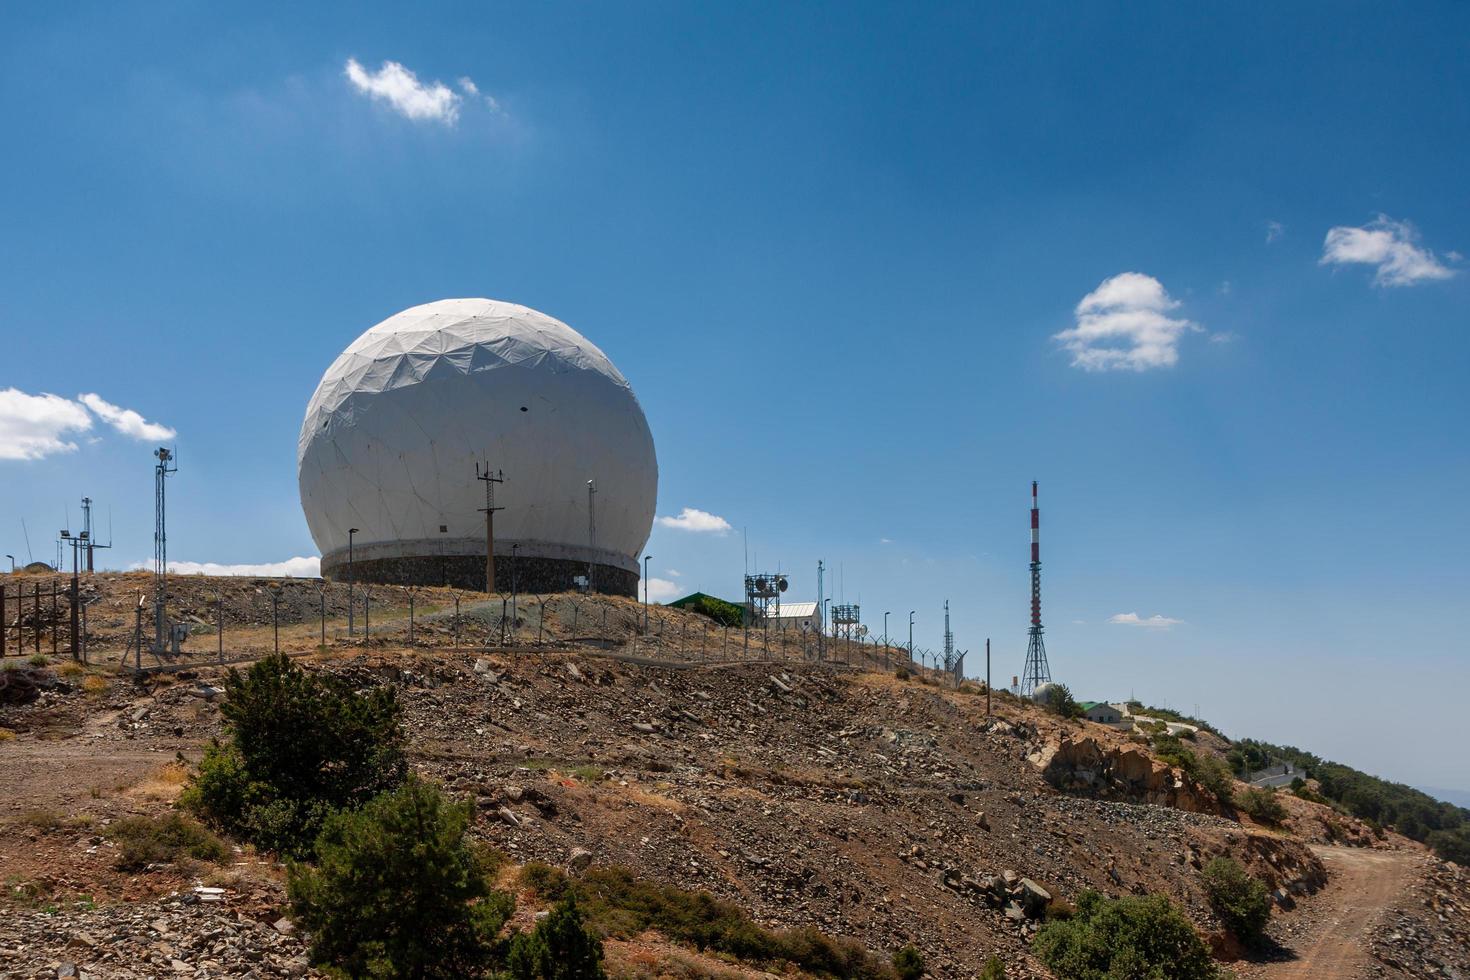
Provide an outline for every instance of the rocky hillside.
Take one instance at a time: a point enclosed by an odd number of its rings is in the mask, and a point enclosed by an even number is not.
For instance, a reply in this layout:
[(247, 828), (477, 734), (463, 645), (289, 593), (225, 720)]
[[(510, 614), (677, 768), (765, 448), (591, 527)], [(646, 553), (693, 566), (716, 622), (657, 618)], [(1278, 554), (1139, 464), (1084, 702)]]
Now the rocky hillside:
[[(708, 627), (669, 609), (635, 654), (629, 641), (579, 649), (577, 635), (602, 607), (628, 632), (636, 603), (581, 598), (574, 630), (567, 607), (551, 606), (537, 647), (520, 623), (521, 648), (352, 647), (336, 642), (301, 658), (313, 669), (343, 674), (360, 685), (393, 684), (402, 694), (414, 765), (477, 805), (476, 834), (522, 863), (535, 860), (577, 869), (593, 863), (624, 865), (649, 878), (730, 899), (770, 926), (814, 925), (887, 956), (907, 942), (918, 946), (936, 977), (974, 976), (994, 953), (1015, 977), (1048, 975), (1027, 953), (1038, 924), (1088, 887), (1116, 895), (1163, 893), (1181, 905), (1224, 956), (1232, 955), (1203, 891), (1199, 871), (1214, 855), (1231, 854), (1269, 883), (1284, 922), (1328, 880), (1327, 870), (1302, 837), (1246, 821), (1134, 739), (1091, 723), (1060, 720), (1004, 694), (987, 701), (974, 684), (958, 690), (882, 668), (882, 651), (861, 652), (854, 665), (812, 662), (768, 644), (765, 662), (716, 657)], [(61, 672), (28, 703), (0, 708), (0, 726), (14, 734), (0, 743), (0, 860), (12, 908), (0, 917), (0, 975), (58, 976), (75, 964), (96, 976), (297, 975), (309, 972), (302, 942), (284, 916), (281, 867), (247, 849), (220, 863), (170, 862), (120, 872), (108, 828), (125, 815), (166, 812), (204, 742), (219, 730), (219, 666), (200, 665), (132, 680), (103, 669)], [(1405, 909), (1375, 948), (1415, 976), (1403, 938), (1433, 931), (1423, 918), (1468, 909), (1461, 873), (1445, 865), (1428, 906)], [(609, 949), (624, 976), (658, 976), (661, 963), (700, 958), (651, 935)], [(1341, 821), (1292, 800), (1292, 822)], [(494, 621), (482, 620), (482, 643), (495, 635)]]

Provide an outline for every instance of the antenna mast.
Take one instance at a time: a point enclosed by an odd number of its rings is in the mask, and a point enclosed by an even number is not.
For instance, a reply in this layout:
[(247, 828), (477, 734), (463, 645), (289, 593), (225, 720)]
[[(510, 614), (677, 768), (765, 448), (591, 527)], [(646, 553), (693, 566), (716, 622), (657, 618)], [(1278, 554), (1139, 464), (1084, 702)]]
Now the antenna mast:
[(1020, 682), (1020, 692), (1022, 696), (1031, 696), (1037, 687), (1051, 681), (1047, 656), (1044, 645), (1041, 617), (1039, 538), (1039, 509), (1037, 503), (1037, 484), (1034, 480), (1032, 484), (1030, 579), (1031, 577), (1031, 624), (1028, 631), (1029, 637), (1025, 664)]
[(153, 452), (158, 461), (155, 467), (155, 540), (154, 570), (155, 576), (155, 652), (165, 652), (167, 551), (166, 546), (166, 478), (177, 471), (174, 453), (169, 448), (161, 447)]
[(594, 480), (589, 479), (587, 483), (589, 512), (589, 553), (587, 573), (587, 588), (589, 593), (595, 592), (594, 572), (595, 568), (596, 533), (595, 518), (595, 498), (596, 490)]
[(476, 462), (476, 479), (485, 483), (486, 507), (479, 510), (486, 515), (486, 582), (485, 591), (487, 595), (495, 591), (494, 547), (493, 513), (504, 508), (494, 506), (494, 484), (504, 482), (503, 471), (494, 474), (489, 468), (487, 460), (482, 472), (480, 464)]

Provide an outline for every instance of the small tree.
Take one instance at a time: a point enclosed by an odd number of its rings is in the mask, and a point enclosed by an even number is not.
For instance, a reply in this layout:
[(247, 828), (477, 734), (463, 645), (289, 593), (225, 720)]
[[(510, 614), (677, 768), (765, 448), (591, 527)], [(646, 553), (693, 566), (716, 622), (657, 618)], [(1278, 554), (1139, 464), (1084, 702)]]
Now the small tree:
[(511, 944), (507, 965), (513, 980), (596, 980), (605, 976), (602, 964), (603, 951), (601, 942), (584, 928), (574, 894), (568, 894), (530, 934), (518, 934)]
[(1064, 718), (1074, 718), (1081, 717), (1084, 713), (1067, 685), (1060, 683), (1056, 683), (1052, 687), (1047, 700), (1047, 706), (1051, 711)]
[(996, 955), (992, 954), (987, 960), (980, 975), (980, 980), (1006, 980), (1007, 972), (1004, 962)]
[(411, 776), (397, 791), (382, 795), (359, 810), (339, 812), (328, 819), (316, 844), (317, 867), (293, 863), (288, 874), (288, 894), (297, 919), (313, 936), (312, 956), (353, 976), (431, 978), (468, 976), (489, 962), (498, 933), (513, 910), (513, 899), (491, 889), (477, 851), (467, 845), (464, 835), (474, 812), (468, 803), (450, 803), (435, 785)]
[(1202, 876), (1207, 893), (1218, 916), (1236, 937), (1246, 943), (1255, 943), (1261, 938), (1270, 916), (1270, 900), (1265, 883), (1249, 875), (1237, 861), (1227, 857), (1220, 857), (1211, 861), (1203, 870)]
[(341, 678), (306, 672), (282, 654), (261, 659), (244, 673), (232, 669), (225, 683), (226, 698), (221, 710), (228, 725), (228, 741), (209, 744), (197, 774), (181, 801), (217, 826), (266, 848), (296, 854), (307, 853), (326, 817), (336, 809), (356, 807), (400, 782), (406, 771), (399, 703), (392, 688), (382, 687), (361, 694)]
[(1111, 899), (1091, 890), (1083, 892), (1076, 901), (1076, 913), (1072, 918), (1050, 921), (1038, 932), (1031, 949), (1056, 975), (1064, 980), (1112, 980), (1125, 977), (1152, 978), (1170, 977), (1174, 980), (1214, 980), (1219, 976), (1207, 949), (1186, 917), (1162, 895)]

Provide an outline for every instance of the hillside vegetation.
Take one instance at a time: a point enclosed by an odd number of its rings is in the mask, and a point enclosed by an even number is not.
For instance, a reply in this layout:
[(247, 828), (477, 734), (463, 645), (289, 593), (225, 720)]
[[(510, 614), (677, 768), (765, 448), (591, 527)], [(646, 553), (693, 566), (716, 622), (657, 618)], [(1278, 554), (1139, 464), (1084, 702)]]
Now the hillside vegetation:
[(1439, 801), (1412, 787), (1373, 776), (1343, 764), (1324, 760), (1312, 753), (1292, 746), (1282, 746), (1245, 738), (1238, 745), (1244, 750), (1255, 750), (1303, 769), (1308, 777), (1318, 781), (1320, 795), (1354, 816), (1379, 826), (1390, 827), (1409, 838), (1430, 845), (1440, 857), (1463, 865), (1470, 864), (1470, 810)]

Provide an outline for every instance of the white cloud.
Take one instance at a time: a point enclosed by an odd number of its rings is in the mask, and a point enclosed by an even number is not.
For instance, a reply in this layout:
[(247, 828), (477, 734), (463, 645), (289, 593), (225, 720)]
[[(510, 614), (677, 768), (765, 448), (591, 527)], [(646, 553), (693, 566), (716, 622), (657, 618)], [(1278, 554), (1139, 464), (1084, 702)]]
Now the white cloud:
[(695, 508), (685, 507), (677, 517), (659, 516), (656, 522), (662, 526), (685, 531), (723, 534), (731, 530), (731, 526), (724, 518)]
[(480, 94), (478, 87), (474, 81), (467, 76), (463, 76), (458, 79), (457, 83), (461, 89), (466, 95), (477, 96)]
[[(458, 118), (462, 97), (441, 82), (421, 83), (414, 72), (397, 62), (385, 61), (376, 73), (368, 71), (354, 59), (349, 58), (343, 72), (356, 90), (374, 99), (382, 101), (408, 119), (437, 121), (453, 127)], [(474, 94), (478, 91), (469, 79), (460, 79), (461, 88), (467, 81)]]
[(1182, 620), (1167, 617), (1157, 614), (1143, 619), (1135, 612), (1116, 614), (1108, 618), (1107, 623), (1159, 629), (1165, 629), (1182, 623)]
[(1377, 266), (1374, 281), (1379, 286), (1409, 286), (1452, 277), (1458, 271), (1448, 267), (1430, 250), (1418, 244), (1420, 234), (1408, 221), (1395, 221), (1380, 213), (1377, 219), (1362, 227), (1342, 226), (1333, 227), (1327, 232), (1320, 264), (1365, 264)]
[(1266, 223), (1266, 243), (1271, 244), (1283, 237), (1285, 232), (1285, 225), (1278, 221), (1272, 220)]
[(648, 594), (651, 602), (663, 602), (677, 598), (684, 594), (683, 588), (675, 582), (651, 576), (648, 580)]
[[(320, 577), (320, 559), (316, 557), (298, 557), (279, 562), (271, 562), (256, 564), (224, 564), (209, 562), (171, 561), (168, 569), (172, 574), (191, 575), (259, 577), (285, 577), (308, 578)], [(131, 567), (135, 569), (151, 568), (151, 563), (137, 563)]]
[(1141, 273), (1125, 272), (1107, 279), (1082, 299), (1075, 309), (1076, 325), (1053, 336), (1072, 354), (1072, 365), (1091, 371), (1120, 370), (1144, 371), (1148, 369), (1173, 366), (1178, 360), (1178, 341), (1181, 333), (1203, 329), (1189, 320), (1172, 317), (1166, 314), (1180, 305), (1167, 294), (1159, 280)]
[(92, 419), (83, 406), (63, 397), (47, 393), (32, 395), (11, 387), (0, 391), (0, 460), (38, 460), (54, 454), (74, 452), (78, 445), (66, 438), (68, 434), (86, 432), (92, 428)]
[(674, 578), (682, 577), (682, 573), (678, 570), (670, 568), (671, 569), (666, 569), (666, 574)]
[(78, 395), (78, 400), (105, 422), (124, 435), (140, 441), (156, 441), (172, 439), (178, 434), (174, 429), (160, 424), (148, 422), (138, 412), (111, 404), (94, 393)]

